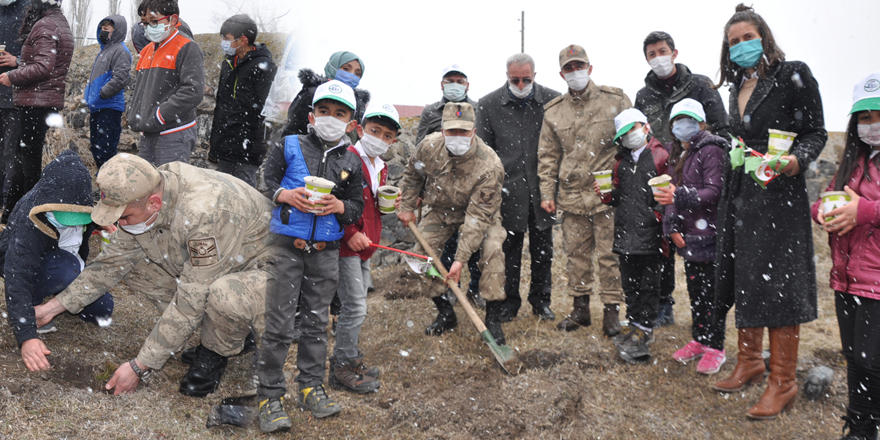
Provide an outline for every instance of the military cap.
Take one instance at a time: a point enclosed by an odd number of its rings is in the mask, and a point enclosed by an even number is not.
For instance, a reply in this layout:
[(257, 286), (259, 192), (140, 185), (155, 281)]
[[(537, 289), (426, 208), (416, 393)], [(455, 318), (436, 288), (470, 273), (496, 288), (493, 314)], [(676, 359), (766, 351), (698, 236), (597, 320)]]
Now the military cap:
[(442, 116), (442, 130), (460, 129), (467, 130), (473, 130), (475, 125), (475, 112), (473, 106), (467, 103), (450, 102), (445, 105)]
[(571, 61), (581, 61), (588, 64), (590, 63), (588, 56), (583, 47), (576, 45), (569, 45), (560, 52), (559, 57), (559, 64), (561, 68)]
[(121, 153), (108, 160), (101, 168), (96, 179), (100, 192), (100, 199), (92, 213), (92, 220), (99, 225), (110, 225), (118, 220), (127, 206), (132, 202), (150, 195), (155, 188), (161, 183), (161, 174), (153, 165), (138, 156), (125, 153)]

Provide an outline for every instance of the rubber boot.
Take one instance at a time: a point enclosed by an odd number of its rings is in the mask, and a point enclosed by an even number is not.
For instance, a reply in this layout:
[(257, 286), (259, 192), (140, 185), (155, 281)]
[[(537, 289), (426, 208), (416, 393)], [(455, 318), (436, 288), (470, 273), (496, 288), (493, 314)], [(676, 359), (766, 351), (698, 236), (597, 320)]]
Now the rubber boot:
[(761, 327), (757, 328), (742, 328), (738, 329), (738, 346), (737, 363), (733, 372), (729, 377), (717, 382), (713, 386), (714, 390), (725, 392), (733, 392), (741, 390), (746, 384), (759, 383), (763, 378), (765, 369), (763, 359), (761, 355), (764, 329)]
[(441, 336), (445, 331), (450, 330), (457, 326), (457, 317), (451, 303), (443, 296), (433, 297), (432, 299), (438, 310), (438, 314), (434, 322), (426, 328), (425, 333), (430, 336)]
[(590, 310), (589, 306), (590, 298), (587, 294), (573, 298), (573, 310), (571, 314), (561, 322), (558, 324), (557, 329), (560, 330), (570, 332), (582, 327), (591, 326), (591, 321)]
[(761, 420), (773, 419), (781, 412), (789, 409), (794, 405), (796, 396), (798, 392), (796, 377), (797, 358), (799, 342), (799, 325), (769, 329), (770, 347), (770, 361), (771, 369), (766, 390), (760, 400), (748, 411), (747, 416), (752, 419)]
[(612, 304), (604, 304), (603, 323), (603, 332), (605, 336), (612, 337), (621, 333), (622, 329), (620, 324), (619, 313), (620, 308), (619, 304)]
[[(878, 436), (878, 419), (866, 414), (847, 408), (847, 415), (840, 418), (846, 422), (843, 429), (846, 435), (839, 440), (877, 440)], [(850, 431), (846, 434), (847, 429)]]
[(492, 335), (498, 345), (505, 345), (506, 341), (501, 324), (501, 314), (504, 307), (504, 301), (486, 301), (486, 311), (485, 324), (487, 328)]

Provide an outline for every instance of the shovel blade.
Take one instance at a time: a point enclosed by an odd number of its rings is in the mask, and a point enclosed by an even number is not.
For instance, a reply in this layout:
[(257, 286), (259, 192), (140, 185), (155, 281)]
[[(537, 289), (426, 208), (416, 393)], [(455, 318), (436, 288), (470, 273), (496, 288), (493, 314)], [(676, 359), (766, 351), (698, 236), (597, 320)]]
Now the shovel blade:
[(508, 373), (511, 373), (504, 365), (506, 362), (514, 358), (514, 354), (512, 349), (505, 345), (498, 345), (488, 329), (480, 333), (484, 341), (489, 347), (500, 366)]

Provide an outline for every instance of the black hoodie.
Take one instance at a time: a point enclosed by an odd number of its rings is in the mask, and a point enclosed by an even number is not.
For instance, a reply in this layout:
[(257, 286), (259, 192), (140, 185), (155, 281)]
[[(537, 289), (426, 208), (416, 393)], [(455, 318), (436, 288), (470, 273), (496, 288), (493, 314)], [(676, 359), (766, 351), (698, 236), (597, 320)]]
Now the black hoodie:
[[(26, 340), (37, 338), (32, 292), (41, 269), (42, 256), (50, 251), (58, 249), (58, 231), (47, 219), (45, 213), (50, 211), (91, 212), (93, 204), (90, 174), (75, 151), (65, 150), (45, 167), (37, 184), (15, 205), (6, 228), (0, 235), (0, 268), (4, 277), (8, 317), (19, 346)], [(84, 230), (84, 239), (79, 251), (80, 257), (85, 261), (89, 254), (88, 237), (94, 229), (94, 223)]]

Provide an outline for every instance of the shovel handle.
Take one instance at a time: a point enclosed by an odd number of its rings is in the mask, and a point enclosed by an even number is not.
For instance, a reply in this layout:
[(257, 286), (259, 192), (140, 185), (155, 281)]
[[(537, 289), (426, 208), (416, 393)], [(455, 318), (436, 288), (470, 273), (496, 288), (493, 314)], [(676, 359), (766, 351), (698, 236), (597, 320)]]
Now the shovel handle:
[(433, 261), (433, 265), (441, 275), (450, 289), (451, 289), (458, 299), (459, 304), (464, 308), (468, 316), (476, 327), (479, 333), (483, 333), (487, 328), (468, 301), (465, 295), (460, 289), (457, 284), (448, 279), (448, 272), (436, 255), (433, 250), (422, 236), (419, 231), (414, 222), (409, 222), (408, 226), (426, 253)]

